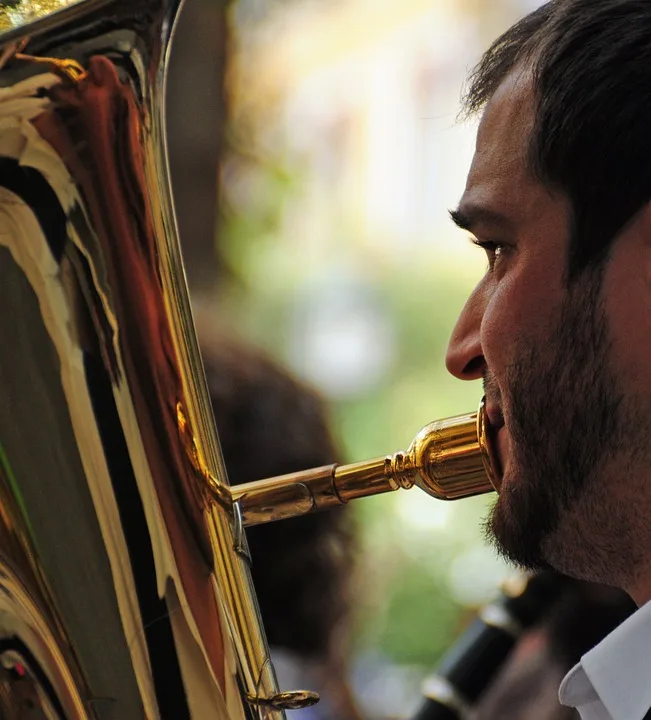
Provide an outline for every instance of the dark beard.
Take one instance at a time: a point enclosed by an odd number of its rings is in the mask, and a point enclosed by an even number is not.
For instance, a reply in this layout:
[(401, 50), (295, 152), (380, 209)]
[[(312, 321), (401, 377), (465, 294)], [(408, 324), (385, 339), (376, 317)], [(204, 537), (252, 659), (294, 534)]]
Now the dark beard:
[[(503, 402), (509, 410), (508, 427), (511, 438), (511, 476), (496, 503), (485, 526), (500, 555), (527, 570), (540, 570), (561, 565), (572, 566), (571, 560), (558, 562), (545, 554), (545, 541), (556, 531), (566, 514), (599, 478), (599, 471), (604, 459), (621, 448), (623, 439), (622, 398), (609, 366), (610, 341), (601, 293), (601, 271), (590, 269), (572, 283), (556, 324), (546, 342), (517, 349), (518, 361), (506, 372)], [(485, 379), (488, 398), (494, 384), (490, 376)]]

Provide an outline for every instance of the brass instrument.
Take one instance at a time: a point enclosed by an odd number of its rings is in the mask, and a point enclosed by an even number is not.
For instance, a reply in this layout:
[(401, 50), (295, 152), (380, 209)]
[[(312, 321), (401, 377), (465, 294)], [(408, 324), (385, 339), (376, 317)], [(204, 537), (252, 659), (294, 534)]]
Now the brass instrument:
[(231, 488), (231, 496), (238, 505), (244, 525), (249, 526), (327, 509), (345, 504), (352, 499), (393, 491), (401, 488), (409, 489), (415, 485), (437, 499), (453, 500), (493, 491), (496, 487), (496, 480), (482, 401), (478, 412), (433, 422), (426, 426), (417, 434), (407, 452), (400, 451), (388, 456), (343, 466), (333, 465), (243, 484)]
[(483, 412), (427, 426), (407, 453), (351, 466), (333, 467), (230, 489), (221, 459), (185, 286), (168, 182), (163, 107), (166, 62), (179, 0), (8, 0), (0, 3), (0, 496), (0, 717), (93, 720), (284, 717), (284, 710), (308, 705), (318, 699), (310, 691), (278, 691), (252, 588), (244, 526), (322, 508), (368, 494), (416, 484), (435, 496), (457, 498), (491, 490), (489, 449)]

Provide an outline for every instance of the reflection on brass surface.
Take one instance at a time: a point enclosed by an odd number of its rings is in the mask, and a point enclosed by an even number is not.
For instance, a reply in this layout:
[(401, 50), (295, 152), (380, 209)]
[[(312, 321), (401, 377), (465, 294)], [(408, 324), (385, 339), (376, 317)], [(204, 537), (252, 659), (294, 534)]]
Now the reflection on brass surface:
[(285, 709), (311, 705), (318, 696), (304, 690), (279, 692), (253, 593), (243, 526), (333, 507), (356, 497), (417, 485), (438, 497), (452, 499), (490, 490), (490, 445), (485, 438), (483, 412), (433, 423), (418, 434), (408, 452), (353, 465), (328, 467), (230, 489), (221, 460), (185, 285), (170, 195), (164, 139), (163, 95), (168, 44), (180, 0), (87, 0), (77, 2), (0, 2), (0, 165), (0, 583), (0, 712), (6, 717), (28, 705), (43, 717), (73, 720), (283, 719)]
[(84, 719), (94, 717), (86, 712), (80, 691), (83, 686), (78, 669), (66, 655), (72, 650), (66, 644), (52, 615), (47, 594), (34, 582), (30, 588), (9, 566), (0, 568), (0, 630), (2, 637), (0, 644), (0, 718), (22, 718), (18, 711), (35, 707), (43, 709), (42, 718), (66, 717)]
[(285, 710), (295, 710), (309, 707), (317, 703), (320, 699), (318, 693), (306, 690), (299, 690), (297, 691), (287, 691), (279, 693), (270, 698), (263, 698), (247, 697), (250, 703), (260, 708), (269, 707), (281, 708)]
[(53, 14), (77, 4), (84, 0), (0, 0), (0, 33), (7, 30), (19, 28), (30, 23), (44, 19)]
[(64, 58), (38, 57), (20, 52), (15, 52), (12, 58), (17, 61), (39, 63), (47, 66), (51, 71), (60, 75), (66, 80), (73, 82), (77, 82), (84, 79), (87, 74), (86, 70), (75, 60)]
[(184, 281), (169, 188), (164, 141), (163, 93), (168, 46), (180, 0), (87, 0), (77, 3), (33, 2), (0, 3), (0, 295), (0, 497), (0, 713), (29, 701), (43, 716), (79, 720), (153, 720), (283, 718), (287, 703), (312, 703), (310, 693), (279, 693), (257, 609), (241, 527), (237, 522), (218, 448)]
[(332, 465), (239, 485), (231, 488), (232, 500), (238, 504), (244, 524), (250, 526), (323, 510), (347, 503), (349, 500), (404, 488), (408, 489), (415, 485), (438, 499), (453, 500), (493, 491), (497, 488), (485, 418), (483, 400), (477, 413), (453, 417), (428, 424), (416, 436), (407, 452), (399, 451), (389, 456), (343, 466)]

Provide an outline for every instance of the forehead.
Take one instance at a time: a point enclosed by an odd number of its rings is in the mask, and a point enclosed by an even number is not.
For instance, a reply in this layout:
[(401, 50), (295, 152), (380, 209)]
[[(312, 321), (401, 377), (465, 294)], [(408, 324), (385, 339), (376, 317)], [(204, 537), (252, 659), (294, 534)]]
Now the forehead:
[(533, 124), (534, 111), (533, 94), (528, 72), (519, 71), (510, 74), (497, 89), (487, 104), (478, 129), (476, 152), (471, 173), (485, 172), (503, 165), (508, 166), (509, 170), (525, 169), (529, 140)]
[(532, 219), (532, 215), (540, 211), (539, 205), (550, 200), (549, 192), (532, 177), (528, 169), (529, 144), (534, 120), (534, 99), (530, 75), (526, 70), (519, 70), (509, 75), (489, 100), (479, 126), (474, 156), (460, 208), (469, 207), (487, 208), (507, 215), (514, 224), (525, 219)]

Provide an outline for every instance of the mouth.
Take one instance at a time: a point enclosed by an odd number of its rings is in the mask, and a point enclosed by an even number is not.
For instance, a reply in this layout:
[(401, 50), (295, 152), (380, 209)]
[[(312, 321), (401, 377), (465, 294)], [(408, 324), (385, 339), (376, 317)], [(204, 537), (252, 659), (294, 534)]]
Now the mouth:
[(496, 431), (500, 430), (505, 424), (503, 412), (501, 407), (495, 404), (487, 403), (485, 413), (491, 428)]
[(502, 483), (505, 473), (508, 468), (508, 464), (510, 455), (510, 437), (505, 422), (502, 408), (495, 404), (487, 403), (486, 408), (487, 431), (492, 451), (492, 458), (496, 475), (500, 484)]

